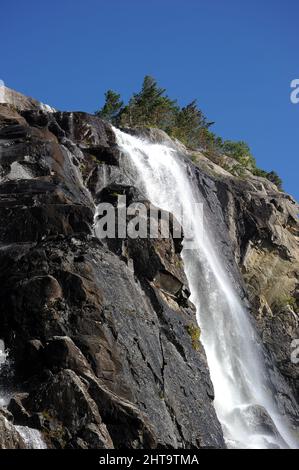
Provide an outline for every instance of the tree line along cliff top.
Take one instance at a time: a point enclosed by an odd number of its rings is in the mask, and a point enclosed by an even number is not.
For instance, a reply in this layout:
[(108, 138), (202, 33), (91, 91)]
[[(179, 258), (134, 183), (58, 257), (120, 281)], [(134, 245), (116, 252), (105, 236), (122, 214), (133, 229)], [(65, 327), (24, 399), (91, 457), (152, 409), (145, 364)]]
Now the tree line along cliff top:
[(118, 93), (110, 89), (105, 94), (105, 102), (101, 109), (96, 111), (96, 115), (120, 127), (154, 127), (164, 130), (173, 138), (180, 140), (186, 147), (192, 150), (199, 150), (207, 157), (225, 169), (226, 163), (222, 156), (226, 155), (234, 159), (236, 163), (230, 170), (237, 176), (245, 176), (245, 170), (250, 170), (254, 175), (264, 177), (274, 183), (280, 190), (282, 186), (282, 180), (274, 170), (269, 172), (259, 169), (247, 143), (243, 141), (224, 140), (209, 129), (215, 122), (210, 122), (198, 106), (196, 100), (182, 107), (178, 105), (177, 100), (172, 99), (166, 94), (166, 90), (158, 85), (156, 80), (150, 76), (145, 76), (140, 91), (133, 94), (126, 105)]

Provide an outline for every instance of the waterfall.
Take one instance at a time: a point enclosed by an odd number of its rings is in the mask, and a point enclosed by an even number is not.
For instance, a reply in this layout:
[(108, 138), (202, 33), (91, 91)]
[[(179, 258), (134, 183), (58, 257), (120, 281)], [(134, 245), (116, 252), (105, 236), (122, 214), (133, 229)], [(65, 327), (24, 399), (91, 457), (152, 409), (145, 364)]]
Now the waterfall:
[(41, 449), (47, 449), (47, 447), (43, 439), (41, 434), (38, 430), (30, 428), (26, 426), (15, 426), (16, 431), (17, 431), (22, 438), (25, 444), (27, 449), (36, 449), (34, 450)]
[[(194, 245), (191, 250), (184, 244), (182, 255), (191, 293), (191, 300), (196, 305), (198, 323), (201, 329), (201, 340), (205, 348), (211, 377), (215, 392), (215, 409), (223, 430), (228, 447), (235, 448), (293, 448), (298, 446), (287, 418), (279, 411), (273, 392), (273, 388), (265, 366), (263, 352), (246, 309), (242, 303), (215, 245), (217, 241), (209, 223), (211, 215), (196, 182), (192, 180), (186, 161), (179, 154), (175, 147), (149, 142), (114, 129), (118, 146), (134, 174), (132, 181), (145, 194), (152, 204), (174, 214), (178, 220), (192, 228), (194, 236)], [(203, 204), (204, 210), (203, 223), (194, 210), (194, 204)], [(183, 209), (184, 219), (180, 220)]]

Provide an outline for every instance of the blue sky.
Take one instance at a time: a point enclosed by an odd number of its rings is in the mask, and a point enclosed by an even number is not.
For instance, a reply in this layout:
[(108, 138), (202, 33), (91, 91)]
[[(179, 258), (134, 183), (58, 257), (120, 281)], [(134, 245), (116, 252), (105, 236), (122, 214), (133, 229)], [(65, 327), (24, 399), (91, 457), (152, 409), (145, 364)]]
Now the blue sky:
[(125, 99), (139, 89), (144, 75), (153, 75), (172, 97), (184, 104), (195, 98), (210, 120), (217, 121), (213, 131), (227, 139), (244, 140), (249, 143), (260, 167), (269, 170), (274, 169), (283, 177), (285, 189), (299, 200), (298, 174), (299, 142), (299, 104), (295, 105), (290, 102), (290, 82), (299, 76), (298, 43), (299, 4), (298, 0), (131, 0), (53, 0), (47, 2), (39, 0), (12, 0), (1, 3), (0, 56), (0, 78), (10, 87), (64, 110), (84, 110), (92, 112), (101, 106), (105, 89), (117, 89)]

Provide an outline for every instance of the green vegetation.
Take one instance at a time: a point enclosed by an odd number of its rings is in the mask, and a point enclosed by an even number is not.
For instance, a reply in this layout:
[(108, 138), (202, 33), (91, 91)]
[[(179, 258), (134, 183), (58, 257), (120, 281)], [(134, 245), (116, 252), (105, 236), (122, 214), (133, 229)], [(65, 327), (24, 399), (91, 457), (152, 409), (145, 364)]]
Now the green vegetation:
[(273, 183), (280, 189), (282, 189), (282, 180), (279, 176), (275, 171), (267, 172), (261, 169), (257, 168), (255, 168), (253, 172), (256, 176), (259, 176), (267, 178), (267, 179)]
[(110, 121), (112, 121), (116, 119), (119, 113), (123, 107), (123, 103), (120, 99), (120, 95), (116, 93), (112, 90), (108, 90), (105, 94), (105, 103), (101, 110), (97, 111), (96, 114), (97, 115), (103, 119)]
[(249, 169), (254, 169), (256, 166), (256, 162), (254, 158), (251, 153), (250, 149), (247, 143), (242, 141), (232, 141), (228, 140), (223, 142), (222, 147), (223, 152), (227, 155), (233, 158), (239, 162), (243, 166)]
[(290, 295), (286, 295), (284, 296), (279, 297), (281, 298), (276, 299), (275, 304), (277, 309), (282, 309), (286, 307), (287, 306), (291, 307), (294, 312), (297, 312), (298, 310), (298, 303), (295, 297), (294, 297)]
[(158, 87), (157, 82), (152, 77), (146, 76), (144, 79), (141, 91), (133, 95), (128, 104), (128, 105), (123, 108), (118, 117), (118, 123), (122, 126), (140, 126), (157, 127), (169, 132), (174, 125), (175, 118), (178, 108), (175, 101), (171, 100), (165, 93), (165, 89)]
[(193, 349), (197, 351), (200, 350), (201, 345), (200, 340), (201, 331), (199, 327), (198, 326), (193, 324), (190, 324), (185, 327), (185, 328), (191, 339), (191, 341)]
[(195, 100), (183, 107), (179, 106), (176, 100), (172, 100), (166, 93), (165, 89), (158, 86), (157, 81), (152, 77), (145, 75), (141, 89), (138, 93), (134, 93), (126, 106), (119, 94), (112, 90), (108, 90), (105, 94), (105, 102), (102, 108), (96, 112), (96, 115), (109, 121), (113, 124), (120, 127), (154, 127), (164, 130), (172, 137), (178, 139), (191, 150), (199, 150), (216, 163), (221, 165), (223, 161), (223, 156), (226, 155), (236, 160), (237, 165), (233, 167), (233, 174), (242, 177), (246, 176), (245, 168), (250, 170), (253, 174), (267, 178), (281, 189), (282, 181), (274, 171), (269, 172), (259, 169), (247, 143), (242, 141), (225, 140), (211, 132), (210, 128), (214, 123), (208, 121)]
[(65, 447), (67, 439), (67, 435), (66, 431), (61, 422), (56, 420), (56, 419), (49, 410), (45, 410), (41, 413), (43, 417), (48, 423), (47, 429), (43, 429), (44, 438), (45, 437), (58, 442), (63, 449)]

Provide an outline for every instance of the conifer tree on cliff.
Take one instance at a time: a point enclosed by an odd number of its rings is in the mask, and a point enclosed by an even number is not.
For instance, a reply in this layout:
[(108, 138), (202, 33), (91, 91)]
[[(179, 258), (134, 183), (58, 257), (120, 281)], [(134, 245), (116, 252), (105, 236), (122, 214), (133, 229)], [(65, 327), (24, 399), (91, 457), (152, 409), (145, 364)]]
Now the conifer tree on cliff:
[(155, 127), (166, 131), (170, 136), (178, 139), (191, 149), (203, 151), (207, 157), (221, 165), (220, 155), (227, 155), (235, 159), (238, 164), (235, 168), (246, 168), (255, 174), (266, 178), (281, 188), (282, 182), (275, 171), (267, 172), (258, 168), (248, 145), (242, 141), (223, 141), (221, 137), (217, 136), (209, 130), (213, 123), (208, 121), (204, 114), (198, 106), (196, 100), (191, 101), (187, 106), (180, 107), (175, 100), (169, 98), (164, 88), (159, 87), (156, 80), (148, 75), (144, 77), (141, 89), (138, 93), (134, 93), (127, 105), (124, 105), (120, 95), (111, 89), (105, 93), (105, 102), (102, 108), (95, 114), (119, 127)]
[(158, 86), (157, 82), (152, 76), (145, 76), (143, 82), (142, 87), (140, 92), (134, 94), (127, 105), (120, 114), (120, 121), (122, 125), (135, 126), (148, 126), (157, 127), (164, 130), (169, 130), (173, 124), (178, 107), (175, 100), (171, 100), (165, 93), (165, 89)]
[(117, 116), (118, 116), (123, 106), (123, 102), (120, 98), (120, 94), (117, 93), (110, 89), (105, 93), (105, 101), (104, 105), (100, 110), (96, 112), (96, 115), (101, 118), (113, 123), (117, 120)]

